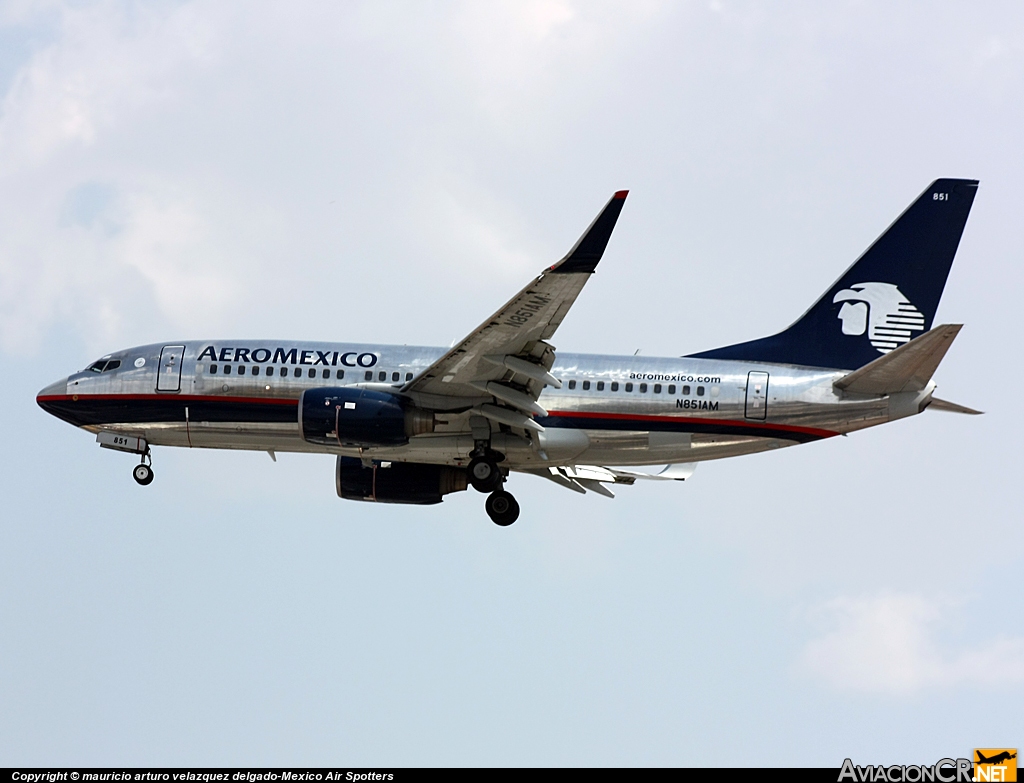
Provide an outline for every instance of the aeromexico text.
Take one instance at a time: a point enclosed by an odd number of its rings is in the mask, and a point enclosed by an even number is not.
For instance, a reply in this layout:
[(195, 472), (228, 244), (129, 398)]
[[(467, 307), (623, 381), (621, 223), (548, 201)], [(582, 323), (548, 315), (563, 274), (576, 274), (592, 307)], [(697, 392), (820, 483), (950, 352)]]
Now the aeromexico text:
[(203, 349), (197, 358), (197, 362), (207, 358), (212, 361), (242, 363), (340, 366), (369, 368), (374, 366), (379, 358), (377, 354), (370, 352), (347, 352), (310, 350), (295, 348), (286, 349), (278, 347), (273, 350), (266, 348), (253, 349), (237, 347), (222, 347), (219, 351), (212, 345)]

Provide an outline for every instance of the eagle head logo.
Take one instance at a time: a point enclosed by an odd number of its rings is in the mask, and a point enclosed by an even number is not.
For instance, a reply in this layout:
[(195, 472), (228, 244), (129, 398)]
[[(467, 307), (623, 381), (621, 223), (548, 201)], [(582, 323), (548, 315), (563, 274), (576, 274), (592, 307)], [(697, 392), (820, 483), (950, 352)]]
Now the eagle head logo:
[(924, 331), (925, 317), (894, 284), (878, 282), (868, 282), (857, 284), (839, 291), (833, 299), (833, 303), (844, 302), (837, 316), (842, 322), (842, 333), (848, 335), (862, 335), (866, 333), (871, 344), (881, 353), (887, 353), (911, 340), (913, 331)]

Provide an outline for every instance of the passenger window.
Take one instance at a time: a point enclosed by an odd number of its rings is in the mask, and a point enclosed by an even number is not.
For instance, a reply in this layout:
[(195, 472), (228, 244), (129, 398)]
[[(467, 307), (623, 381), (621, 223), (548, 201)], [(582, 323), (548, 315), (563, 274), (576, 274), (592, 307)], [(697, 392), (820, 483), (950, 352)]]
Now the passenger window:
[(378, 380), (382, 382), (386, 380), (387, 376), (387, 372), (381, 371), (378, 375)]
[(212, 363), (209, 367), (209, 374), (217, 374), (218, 369), (218, 365)]
[(662, 392), (662, 386), (659, 384), (655, 384), (653, 389), (654, 393), (658, 394)]
[(599, 381), (596, 385), (597, 391), (603, 391), (605, 387), (605, 383), (603, 381)]
[(399, 372), (393, 372), (392, 375), (392, 382), (397, 382), (399, 381), (401, 376)]
[(413, 373), (411, 372), (407, 372), (405, 378), (406, 381), (411, 381), (413, 377)]
[(119, 368), (121, 363), (120, 360), (115, 360), (111, 361), (108, 361), (103, 371), (105, 372), (113, 370)]
[(231, 374), (231, 365), (225, 365), (223, 369), (223, 373), (226, 374)]
[(238, 368), (238, 373), (239, 375), (243, 375), (245, 374), (246, 366), (241, 364)]
[(336, 374), (336, 378), (339, 380), (343, 379), (345, 374), (344, 370), (339, 369)]
[(703, 396), (706, 389), (702, 386), (698, 386), (696, 391), (698, 396)]
[(632, 392), (633, 390), (633, 384), (631, 383), (626, 383), (625, 386), (625, 392)]
[(576, 381), (574, 380), (570, 380), (568, 384), (568, 388), (573, 391), (576, 387)]
[(294, 367), (293, 373), (294, 377), (301, 377), (302, 373), (302, 369), (298, 367)]
[(324, 369), (322, 372), (322, 377), (325, 379), (329, 379), (331, 373), (329, 369)]
[(368, 381), (372, 381), (373, 377), (373, 372), (369, 370), (365, 372), (365, 380)]
[(312, 379), (316, 377), (316, 370), (312, 368), (310, 368), (307, 373), (308, 377)]
[(260, 367), (257, 365), (252, 367), (252, 375), (257, 376), (260, 374)]
[(266, 369), (266, 375), (269, 376), (273, 376), (274, 374), (274, 367), (269, 365)]
[(674, 384), (668, 386), (668, 394), (673, 395), (675, 394), (676, 390), (676, 388)]
[(591, 385), (591, 381), (583, 381), (582, 385), (582, 389), (585, 390), (589, 390)]
[(646, 383), (641, 383), (639, 386), (639, 392), (642, 393), (646, 393), (648, 388)]
[(619, 389), (619, 383), (617, 382), (612, 382), (611, 385), (611, 391), (616, 393)]
[(689, 395), (691, 390), (689, 385), (683, 385), (681, 390), (681, 394), (685, 396)]

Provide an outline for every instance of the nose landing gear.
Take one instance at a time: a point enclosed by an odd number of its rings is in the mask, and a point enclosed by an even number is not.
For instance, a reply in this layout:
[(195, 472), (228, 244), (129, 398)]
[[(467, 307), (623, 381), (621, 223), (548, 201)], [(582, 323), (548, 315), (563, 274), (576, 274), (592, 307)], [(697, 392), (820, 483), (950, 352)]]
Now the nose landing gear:
[(154, 475), (151, 465), (150, 452), (148, 446), (146, 451), (142, 456), (142, 462), (133, 469), (133, 477), (136, 482), (143, 486), (147, 486), (153, 481)]

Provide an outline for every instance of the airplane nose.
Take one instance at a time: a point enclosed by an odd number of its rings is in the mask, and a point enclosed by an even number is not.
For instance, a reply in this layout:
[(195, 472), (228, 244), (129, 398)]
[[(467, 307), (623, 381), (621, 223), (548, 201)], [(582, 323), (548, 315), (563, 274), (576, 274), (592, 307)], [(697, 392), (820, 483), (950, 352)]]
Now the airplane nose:
[(42, 389), (37, 395), (37, 404), (44, 410), (53, 414), (53, 403), (67, 396), (67, 377), (49, 385)]

